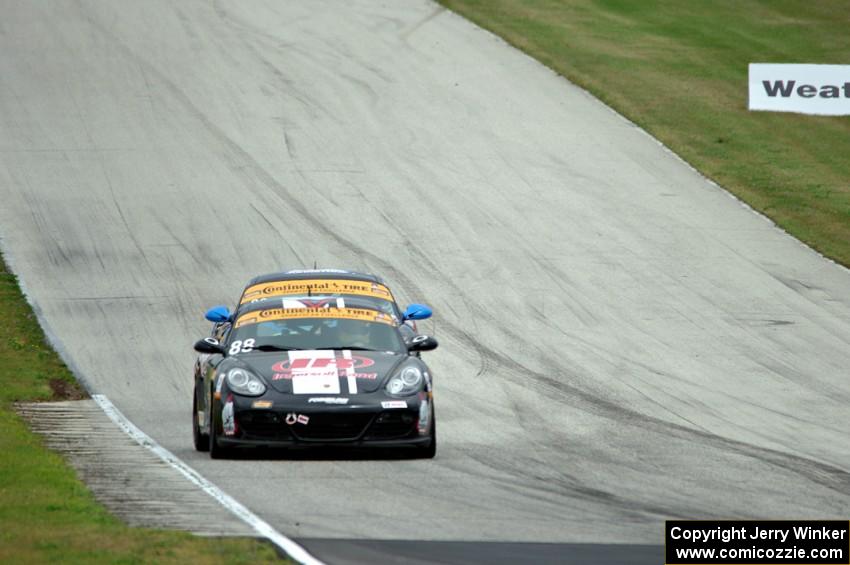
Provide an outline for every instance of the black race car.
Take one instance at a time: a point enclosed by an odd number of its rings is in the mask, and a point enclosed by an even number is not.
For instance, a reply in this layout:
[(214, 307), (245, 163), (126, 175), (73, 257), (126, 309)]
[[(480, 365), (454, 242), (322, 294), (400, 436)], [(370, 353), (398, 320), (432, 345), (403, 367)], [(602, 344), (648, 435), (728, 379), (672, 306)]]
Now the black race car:
[(219, 459), (236, 446), (294, 447), (299, 446), (371, 446), (410, 447), (421, 457), (434, 457), (437, 448), (431, 373), (417, 352), (436, 349), (436, 339), (422, 334), (404, 341), (396, 317), (377, 308), (368, 298), (353, 296), (340, 305), (334, 303), (315, 308), (271, 298), (245, 303), (239, 308), (219, 340), (211, 336), (195, 343), (195, 350), (202, 354), (196, 364), (192, 422), (195, 448)]

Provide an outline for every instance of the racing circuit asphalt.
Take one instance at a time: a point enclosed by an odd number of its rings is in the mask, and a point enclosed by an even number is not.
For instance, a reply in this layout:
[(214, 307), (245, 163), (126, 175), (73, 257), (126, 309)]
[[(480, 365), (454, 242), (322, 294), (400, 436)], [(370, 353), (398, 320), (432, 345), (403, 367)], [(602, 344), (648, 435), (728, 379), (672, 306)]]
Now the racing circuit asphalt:
[[(423, 560), (443, 542), (536, 542), (557, 559), (560, 544), (632, 544), (661, 544), (664, 518), (845, 518), (850, 504), (850, 450), (846, 426), (850, 396), (850, 272), (818, 256), (691, 170), (651, 138), (584, 92), (491, 35), (430, 2), (173, 2), (4, 0), (0, 7), (0, 228), (4, 250), (65, 355), (93, 391), (105, 394), (138, 426), (277, 528), (326, 558), (341, 544), (390, 548), (392, 540), (416, 540)], [(213, 304), (232, 304), (247, 279), (259, 273), (314, 264), (359, 269), (383, 274), (402, 302), (424, 301), (437, 312), (423, 327), (442, 343), (427, 359), (435, 373), (439, 447), (435, 460), (263, 456), (216, 462), (192, 450), (189, 423), (193, 342), (209, 331), (202, 312)], [(499, 555), (498, 544), (465, 544), (472, 553)]]

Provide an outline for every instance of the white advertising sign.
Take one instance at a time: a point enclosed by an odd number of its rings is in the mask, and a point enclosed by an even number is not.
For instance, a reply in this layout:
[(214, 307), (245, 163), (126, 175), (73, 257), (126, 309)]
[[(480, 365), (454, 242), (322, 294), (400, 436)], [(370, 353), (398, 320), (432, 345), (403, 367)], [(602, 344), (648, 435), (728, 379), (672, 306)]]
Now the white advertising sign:
[(764, 64), (750, 63), (749, 68), (749, 110), (759, 110), (824, 115), (850, 115), (850, 65), (802, 64)]

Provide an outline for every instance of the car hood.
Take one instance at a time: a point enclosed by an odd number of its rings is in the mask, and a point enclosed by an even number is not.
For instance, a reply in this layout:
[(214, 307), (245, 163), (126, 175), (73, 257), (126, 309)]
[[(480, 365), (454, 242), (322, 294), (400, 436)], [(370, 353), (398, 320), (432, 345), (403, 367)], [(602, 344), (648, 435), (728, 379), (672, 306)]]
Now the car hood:
[(298, 395), (337, 394), (358, 394), (374, 392), (381, 389), (400, 363), (409, 357), (409, 355), (389, 352), (334, 350), (297, 350), (286, 352), (253, 353), (241, 356), (239, 361), (265, 380), (273, 389), (281, 393)]

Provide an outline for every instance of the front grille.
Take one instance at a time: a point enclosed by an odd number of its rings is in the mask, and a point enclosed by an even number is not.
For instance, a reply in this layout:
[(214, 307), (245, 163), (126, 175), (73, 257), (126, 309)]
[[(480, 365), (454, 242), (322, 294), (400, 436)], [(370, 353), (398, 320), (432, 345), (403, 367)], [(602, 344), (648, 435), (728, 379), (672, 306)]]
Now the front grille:
[(404, 437), (408, 435), (413, 431), (417, 421), (417, 416), (408, 411), (394, 411), (381, 413), (374, 421), (367, 432), (365, 439), (392, 439)]
[(239, 412), (237, 422), (244, 435), (253, 438), (271, 439), (280, 440), (287, 440), (292, 438), (288, 427), (284, 421), (285, 416), (271, 411), (259, 410)]
[(336, 414), (330, 413), (326, 414), (318, 413), (309, 415), (309, 421), (307, 425), (297, 424), (291, 427), (291, 431), (298, 438), (306, 441), (327, 440), (354, 440), (360, 437), (363, 431), (372, 419), (373, 414), (348, 414), (342, 413)]

